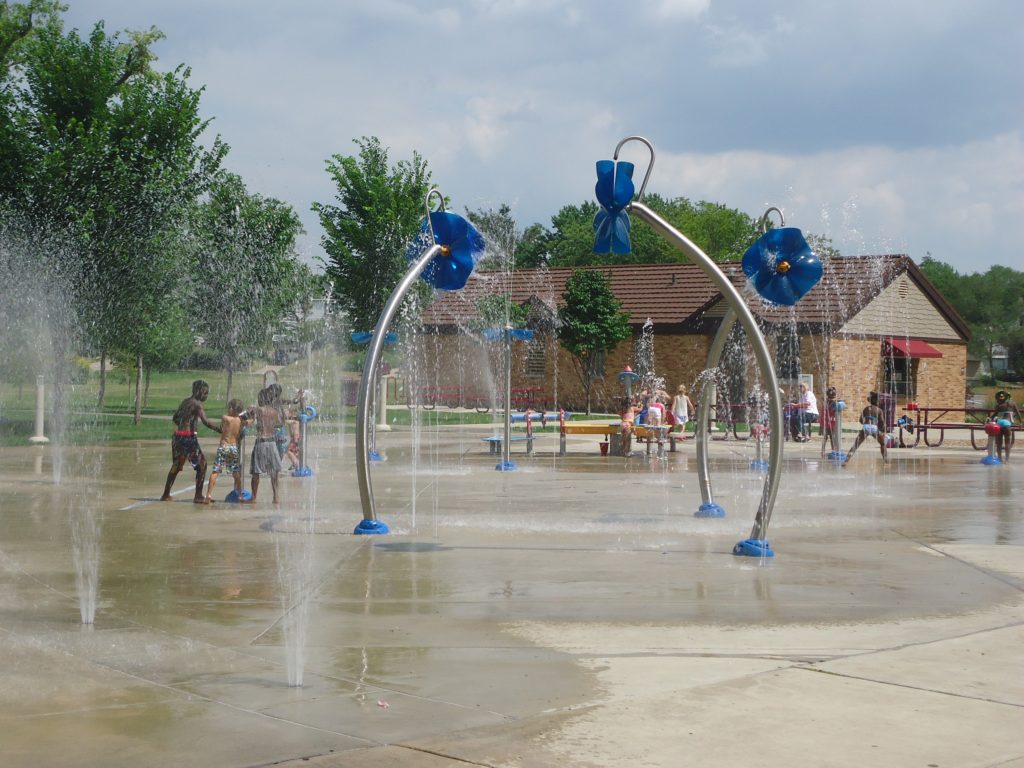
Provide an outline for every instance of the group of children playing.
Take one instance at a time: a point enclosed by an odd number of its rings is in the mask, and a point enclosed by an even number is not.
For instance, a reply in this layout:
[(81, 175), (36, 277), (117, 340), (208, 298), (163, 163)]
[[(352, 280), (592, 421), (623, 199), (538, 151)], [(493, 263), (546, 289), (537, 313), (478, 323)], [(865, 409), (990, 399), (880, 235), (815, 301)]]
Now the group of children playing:
[[(694, 407), (688, 396), (684, 385), (679, 385), (677, 393), (668, 408), (669, 395), (664, 390), (645, 388), (636, 398), (624, 397), (621, 402), (620, 426), (623, 454), (629, 456), (634, 425), (661, 426), (667, 423), (671, 429), (684, 430), (687, 421), (694, 417)], [(887, 461), (887, 439), (885, 414), (880, 407), (878, 393), (873, 391), (868, 394), (867, 403), (859, 415), (860, 430), (842, 465), (846, 466), (860, 446), (869, 438), (876, 440), (879, 446), (883, 462)], [(1000, 431), (995, 437), (995, 445), (998, 457), (1004, 462), (1009, 460), (1012, 441), (1012, 429), (1015, 422), (1021, 422), (1020, 411), (1006, 390), (1000, 390), (995, 394), (996, 407), (989, 415), (989, 420), (999, 425)], [(842, 407), (836, 388), (829, 386), (826, 391), (826, 401), (820, 417), (823, 456), (827, 445), (835, 453), (842, 453), (839, 411)]]
[[(196, 472), (195, 504), (210, 504), (218, 476), (226, 471), (232, 475), (236, 499), (240, 502), (254, 503), (257, 499), (261, 476), (269, 474), (274, 505), (280, 503), (278, 481), (282, 466), (282, 458), (287, 457), (293, 469), (302, 466), (301, 430), (297, 415), (304, 409), (304, 394), (300, 389), (295, 400), (282, 401), (282, 388), (272, 383), (258, 392), (257, 405), (246, 409), (241, 399), (231, 399), (218, 427), (208, 420), (203, 405), (209, 394), (209, 384), (197, 379), (192, 386), (192, 396), (183, 400), (172, 417), (176, 427), (172, 442), (172, 463), (161, 500), (170, 500), (173, 481), (188, 460)], [(198, 443), (197, 422), (221, 434), (205, 497), (202, 490), (208, 463)], [(245, 499), (242, 485), (240, 444), (244, 428), (255, 424), (255, 443), (250, 457), (251, 499)]]
[(670, 399), (668, 393), (662, 389), (645, 388), (635, 397), (624, 397), (621, 402), (620, 425), (623, 454), (628, 456), (631, 451), (633, 430), (634, 425), (657, 427), (668, 425), (670, 431), (685, 431), (686, 423), (694, 417), (694, 406), (687, 394), (685, 385), (680, 384), (676, 395)]

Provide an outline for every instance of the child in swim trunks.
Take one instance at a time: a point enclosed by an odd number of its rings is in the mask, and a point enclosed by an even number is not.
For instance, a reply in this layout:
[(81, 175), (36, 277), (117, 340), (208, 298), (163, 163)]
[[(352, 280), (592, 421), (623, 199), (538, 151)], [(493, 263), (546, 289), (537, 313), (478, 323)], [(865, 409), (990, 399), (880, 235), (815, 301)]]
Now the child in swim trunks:
[(884, 464), (887, 460), (884, 429), (879, 425), (884, 424), (884, 412), (878, 407), (879, 398), (877, 392), (870, 392), (868, 398), (869, 405), (863, 409), (860, 419), (862, 427), (846, 459), (842, 464), (843, 468), (849, 463), (858, 447), (869, 437), (873, 437), (878, 441)]
[(995, 394), (996, 406), (990, 415), (990, 419), (1000, 426), (1000, 431), (996, 438), (996, 444), (997, 456), (1005, 463), (1009, 461), (1012, 438), (1012, 430), (1015, 420), (1020, 420), (1021, 415), (1017, 405), (1011, 400), (1010, 393), (1005, 390), (1000, 390)]
[(242, 428), (251, 421), (248, 413), (244, 412), (244, 406), (241, 400), (236, 398), (231, 400), (228, 405), (228, 413), (223, 416), (221, 422), (221, 438), (216, 454), (209, 481), (205, 503), (209, 504), (213, 503), (212, 495), (218, 475), (226, 470), (233, 476), (234, 486), (238, 499), (242, 500), (242, 482), (240, 462), (240, 452), (238, 443)]

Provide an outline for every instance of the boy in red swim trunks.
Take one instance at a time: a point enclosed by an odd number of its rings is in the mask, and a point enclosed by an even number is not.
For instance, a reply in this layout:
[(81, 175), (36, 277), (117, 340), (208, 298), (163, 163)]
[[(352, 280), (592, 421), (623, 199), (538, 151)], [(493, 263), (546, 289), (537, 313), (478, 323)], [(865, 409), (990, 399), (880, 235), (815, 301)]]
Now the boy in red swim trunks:
[(182, 401), (172, 418), (177, 428), (172, 438), (172, 466), (168, 474), (161, 501), (171, 500), (171, 488), (177, 475), (182, 470), (186, 459), (196, 471), (196, 485), (194, 503), (204, 504), (203, 487), (207, 465), (205, 457), (199, 445), (196, 429), (197, 420), (201, 421), (207, 428), (220, 433), (221, 429), (209, 421), (203, 408), (203, 402), (208, 398), (209, 386), (204, 380), (195, 380), (192, 385), (192, 396)]

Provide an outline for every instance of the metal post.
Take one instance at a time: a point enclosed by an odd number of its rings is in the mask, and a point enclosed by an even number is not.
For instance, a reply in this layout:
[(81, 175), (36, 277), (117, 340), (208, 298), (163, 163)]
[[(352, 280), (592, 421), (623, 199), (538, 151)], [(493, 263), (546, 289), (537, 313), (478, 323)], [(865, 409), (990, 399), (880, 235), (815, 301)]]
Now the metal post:
[(35, 433), (28, 441), (33, 444), (46, 444), (50, 440), (44, 435), (45, 415), (45, 395), (44, 378), (41, 374), (36, 376), (36, 400), (35, 423)]
[(375, 407), (377, 419), (376, 420), (376, 431), (386, 432), (392, 430), (387, 421), (387, 397), (386, 378), (382, 369), (378, 371), (377, 382), (376, 405)]
[(370, 342), (360, 381), (357, 399), (356, 460), (357, 476), (361, 505), (364, 519), (356, 529), (355, 533), (388, 533), (388, 527), (377, 519), (369, 473), (369, 402), (372, 395), (374, 373), (379, 362), (384, 345), (388, 327), (409, 290), (432, 260), (442, 252), (442, 246), (434, 244), (421, 255), (414, 263), (390, 296), (379, 319)]
[(518, 467), (510, 460), (511, 420), (511, 364), (512, 328), (509, 324), (503, 328), (505, 344), (505, 353), (504, 357), (505, 369), (504, 408), (504, 435), (502, 453), (502, 462), (495, 467), (499, 471), (514, 471)]
[(656, 213), (642, 203), (637, 201), (630, 204), (628, 210), (638, 215), (701, 268), (736, 313), (752, 347), (763, 378), (766, 382), (769, 393), (769, 406), (771, 437), (769, 460), (770, 465), (750, 538), (745, 542), (740, 542), (733, 551), (739, 554), (748, 554), (751, 548), (744, 546), (754, 542), (762, 543), (761, 553), (767, 555), (771, 553), (765, 538), (778, 489), (782, 462), (783, 441), (782, 422), (782, 406), (777, 379), (766, 342), (758, 327), (755, 319), (739, 292), (720, 268), (697, 246)]
[[(702, 501), (695, 515), (699, 517), (724, 517), (726, 513), (722, 507), (714, 502), (709, 466), (708, 445), (709, 438), (708, 431), (711, 393), (715, 389), (710, 382), (705, 381), (699, 399), (695, 434), (697, 462), (697, 472)], [(735, 312), (730, 306), (723, 319), (709, 349), (706, 367), (706, 371), (714, 371), (719, 366), (727, 339), (737, 317)]]

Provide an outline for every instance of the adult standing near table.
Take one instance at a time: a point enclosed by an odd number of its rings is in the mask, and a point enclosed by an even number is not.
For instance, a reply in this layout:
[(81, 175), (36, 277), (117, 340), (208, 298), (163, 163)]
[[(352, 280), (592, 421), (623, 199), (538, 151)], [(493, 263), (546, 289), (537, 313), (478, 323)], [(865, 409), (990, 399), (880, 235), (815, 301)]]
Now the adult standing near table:
[(802, 433), (807, 424), (818, 422), (819, 415), (816, 398), (803, 381), (799, 385), (799, 395), (796, 403), (792, 404), (792, 414), (790, 418), (790, 433), (793, 440), (799, 442), (807, 442), (810, 438)]

